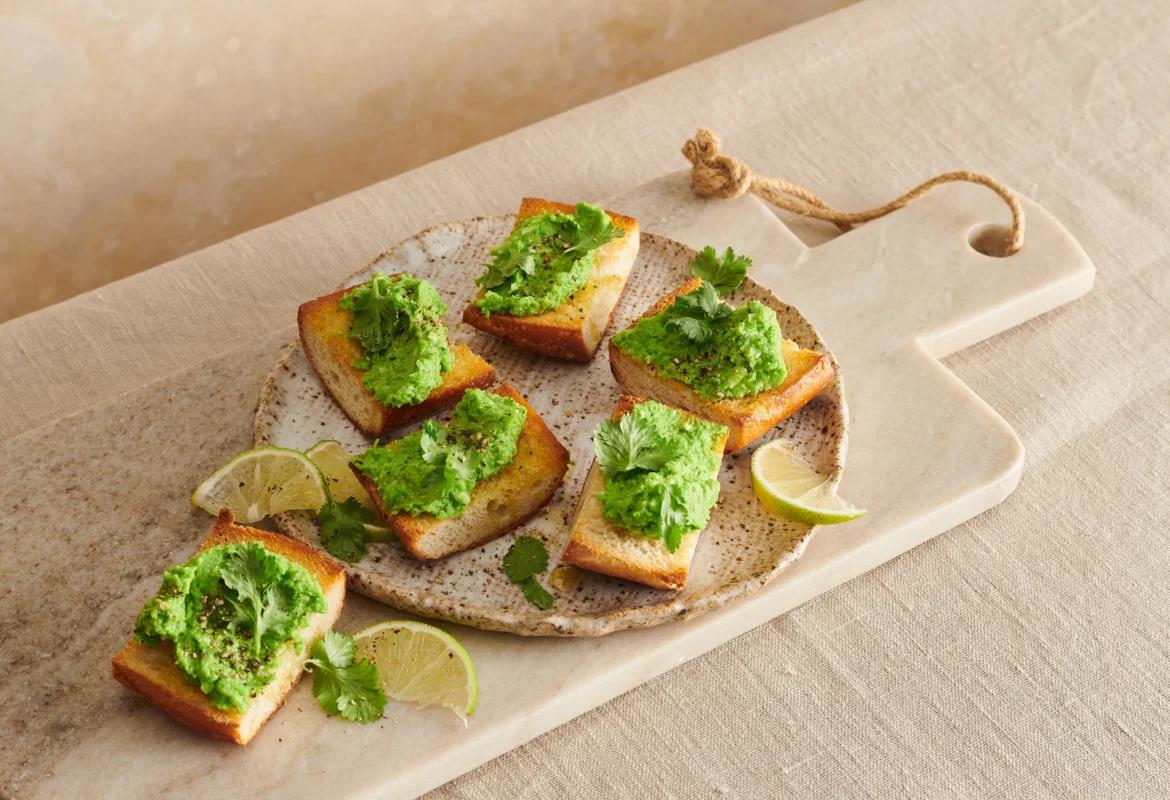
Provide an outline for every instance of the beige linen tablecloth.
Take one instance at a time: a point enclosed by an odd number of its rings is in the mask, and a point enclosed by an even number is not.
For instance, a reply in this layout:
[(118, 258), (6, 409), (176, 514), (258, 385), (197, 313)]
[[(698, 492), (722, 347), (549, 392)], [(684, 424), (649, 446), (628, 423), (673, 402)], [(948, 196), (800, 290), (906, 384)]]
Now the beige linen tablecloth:
[[(45, 422), (85, 409), (257, 338), (287, 333), (297, 300), (328, 289), (350, 268), (430, 222), (510, 209), (522, 193), (570, 197), (610, 196), (684, 164), (676, 149), (699, 123), (719, 129), (731, 154), (812, 187), (847, 209), (879, 201), (938, 171), (962, 167), (988, 171), (1038, 200), (1078, 236), (1100, 271), (1090, 296), (952, 357), (947, 363), (1015, 427), (1029, 451), (1019, 491), (996, 509), (875, 571), (433, 792), (435, 798), (668, 797), (1160, 797), (1170, 795), (1170, 501), (1166, 494), (1170, 465), (1170, 181), (1170, 12), (1159, 2), (891, 2), (872, 0), (603, 100), (120, 283), (0, 327), (0, 433), (4, 458), (16, 458)], [(10, 495), (0, 505), (9, 533), (32, 513)], [(822, 226), (795, 224), (815, 241), (831, 234)]]

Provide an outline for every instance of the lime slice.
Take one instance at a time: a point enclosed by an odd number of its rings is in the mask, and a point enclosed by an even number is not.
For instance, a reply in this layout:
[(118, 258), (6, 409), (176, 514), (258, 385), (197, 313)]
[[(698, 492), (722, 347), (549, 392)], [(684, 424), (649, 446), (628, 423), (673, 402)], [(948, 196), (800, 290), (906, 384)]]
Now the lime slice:
[[(370, 496), (358, 480), (348, 465), (352, 457), (336, 440), (323, 440), (307, 450), (306, 454), (320, 470), (325, 478), (330, 497), (334, 500), (340, 502), (350, 497), (355, 498), (363, 507), (377, 515), (378, 511)], [(392, 539), (392, 530), (380, 525), (365, 523), (367, 541), (386, 542)]]
[(229, 508), (239, 523), (251, 524), (276, 513), (294, 510), (318, 510), (328, 497), (322, 473), (307, 456), (299, 451), (276, 447), (262, 447), (238, 454), (199, 486), (190, 498), (193, 504), (215, 515), (222, 508)]
[(825, 525), (846, 522), (865, 514), (865, 510), (857, 508), (838, 496), (832, 482), (820, 474), (783, 441), (773, 441), (757, 449), (752, 458), (751, 467), (754, 489), (765, 508), (771, 513), (811, 525)]
[(431, 625), (412, 621), (387, 621), (370, 626), (354, 635), (357, 658), (370, 660), (377, 666), (384, 690), (391, 699), (421, 707), (437, 705), (449, 708), (462, 716), (470, 715), (475, 709), (478, 693), (476, 672), (470, 656), (454, 637)]
[(318, 443), (306, 451), (306, 454), (321, 471), (326, 480), (330, 497), (336, 501), (341, 502), (350, 497), (355, 498), (362, 506), (371, 511), (377, 511), (370, 497), (350, 468), (349, 463), (352, 456), (337, 441), (325, 440)]

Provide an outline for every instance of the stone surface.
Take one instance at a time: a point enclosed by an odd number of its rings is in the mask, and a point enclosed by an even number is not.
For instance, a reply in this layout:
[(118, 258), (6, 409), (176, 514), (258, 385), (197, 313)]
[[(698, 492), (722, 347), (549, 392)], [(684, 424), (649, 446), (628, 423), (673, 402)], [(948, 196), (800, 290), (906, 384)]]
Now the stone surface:
[[(201, 740), (107, 679), (107, 659), (129, 632), (138, 605), (153, 591), (160, 569), (190, 552), (210, 521), (186, 505), (186, 492), (229, 454), (247, 446), (248, 421), (259, 385), (292, 327), (0, 445), (0, 485), (13, 488), (0, 511), (0, 547), (4, 552), (0, 674), (8, 701), (0, 712), (3, 727), (20, 731), (0, 761), (0, 786), (15, 797), (154, 797), (173, 792), (284, 797), (352, 796), (377, 792), (404, 796), (441, 783), (855, 576), (1001, 501), (1019, 478), (1022, 450), (1007, 425), (931, 356), (969, 344), (1067, 300), (1091, 286), (1093, 267), (1073, 239), (1039, 208), (1029, 202), (1029, 240), (1020, 255), (1000, 261), (978, 255), (965, 244), (972, 227), (1000, 219), (1004, 211), (978, 189), (941, 189), (910, 208), (809, 251), (750, 197), (727, 203), (697, 201), (676, 174), (609, 203), (644, 218), (647, 227), (695, 244), (733, 245), (757, 258), (753, 275), (807, 313), (841, 362), (854, 419), (843, 492), (871, 513), (861, 521), (821, 532), (796, 564), (764, 591), (740, 603), (690, 621), (590, 640), (530, 639), (453, 627), (480, 667), (481, 703), (468, 729), (445, 712), (392, 708), (386, 720), (370, 727), (346, 724), (321, 715), (305, 683), (248, 749)], [(339, 626), (346, 630), (397, 613), (353, 596)]]

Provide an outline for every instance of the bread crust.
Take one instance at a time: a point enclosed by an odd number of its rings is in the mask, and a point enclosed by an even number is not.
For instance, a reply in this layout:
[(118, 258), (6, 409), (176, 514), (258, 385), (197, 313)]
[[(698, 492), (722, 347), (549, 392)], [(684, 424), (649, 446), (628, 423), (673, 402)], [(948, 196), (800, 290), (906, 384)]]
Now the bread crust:
[(306, 642), (304, 652), (298, 654), (289, 644), (281, 655), (275, 680), (253, 699), (245, 712), (215, 708), (203, 692), (183, 676), (173, 659), (173, 648), (168, 644), (153, 646), (131, 639), (113, 658), (111, 664), (114, 678), (189, 727), (206, 734), (242, 745), (247, 744), (276, 710), (281, 706), (300, 677), (310, 642), (330, 628), (339, 616), (344, 602), (345, 574), (341, 566), (320, 551), (282, 535), (234, 524), (231, 511), (221, 511), (209, 535), (200, 546), (199, 553), (212, 547), (239, 542), (257, 541), (270, 551), (302, 565), (317, 581), (326, 599), (327, 611), (312, 614), (302, 632)]
[[(606, 480), (595, 458), (588, 474), (574, 514), (569, 541), (561, 557), (560, 562), (667, 591), (685, 588), (700, 531), (685, 533), (678, 549), (671, 553), (661, 541), (636, 536), (604, 517), (600, 496)], [(618, 420), (647, 398), (621, 395), (610, 418)], [(713, 451), (722, 456), (726, 437), (720, 437), (713, 444)]]
[[(639, 244), (639, 227), (636, 219), (606, 210), (615, 225), (624, 231), (623, 237), (608, 243), (597, 251), (593, 273), (585, 285), (559, 307), (537, 315), (515, 316), (496, 312), (486, 316), (472, 301), (463, 311), (463, 320), (477, 329), (504, 339), (521, 348), (562, 360), (586, 363), (593, 358), (609, 325), (636, 258)], [(525, 197), (522, 201), (516, 218), (517, 222), (540, 213), (572, 213), (576, 206), (549, 200)]]
[[(527, 416), (517, 444), (516, 455), (507, 467), (473, 487), (470, 504), (458, 518), (441, 519), (429, 514), (414, 516), (406, 513), (388, 514), (378, 487), (367, 476), (351, 465), (354, 474), (369, 494), (382, 517), (412, 555), (423, 560), (442, 558), (492, 540), (532, 518), (551, 499), (562, 482), (568, 467), (569, 453), (536, 411), (510, 384), (503, 383), (493, 391), (519, 403), (527, 409)], [(485, 510), (502, 500), (522, 496), (528, 489), (533, 489), (517, 508), (503, 507), (489, 515), (486, 523), (451, 535), (462, 519)]]
[(486, 388), (495, 382), (497, 376), (493, 367), (464, 344), (451, 344), (453, 366), (443, 375), (441, 382), (422, 403), (391, 408), (381, 404), (362, 382), (363, 373), (353, 367), (353, 363), (364, 356), (364, 349), (348, 333), (353, 314), (340, 306), (340, 299), (352, 289), (346, 288), (304, 303), (298, 308), (298, 329), (303, 349), (314, 370), (333, 399), (352, 422), (370, 436), (379, 437), (394, 429), (409, 425), (434, 415), (456, 403), (468, 388)]
[[(782, 352), (788, 375), (779, 386), (761, 393), (741, 398), (730, 398), (714, 401), (701, 397), (683, 382), (660, 375), (656, 368), (627, 354), (611, 340), (608, 345), (611, 371), (615, 379), (626, 392), (643, 395), (691, 412), (701, 417), (725, 425), (730, 429), (725, 452), (733, 453), (749, 445), (781, 422), (799, 411), (833, 381), (835, 371), (830, 355), (801, 348), (789, 339), (782, 342)], [(700, 278), (692, 278), (670, 293), (659, 299), (640, 316), (639, 320), (660, 313), (673, 304), (679, 296), (697, 289), (701, 283)]]

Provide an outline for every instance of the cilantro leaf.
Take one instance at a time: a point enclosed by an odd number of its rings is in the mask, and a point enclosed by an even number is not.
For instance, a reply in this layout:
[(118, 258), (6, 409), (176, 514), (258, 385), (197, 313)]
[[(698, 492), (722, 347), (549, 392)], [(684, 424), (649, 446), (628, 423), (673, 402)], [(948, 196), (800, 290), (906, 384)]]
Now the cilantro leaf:
[(736, 255), (730, 246), (726, 249), (721, 259), (717, 256), (715, 248), (711, 246), (705, 246), (690, 264), (692, 274), (710, 283), (721, 296), (732, 292), (741, 285), (752, 262), (750, 257)]
[(422, 425), (419, 442), (423, 460), (429, 464), (440, 464), (445, 462), (449, 451), (449, 447), (446, 428), (431, 420), (427, 420)]
[(221, 567), (221, 578), (226, 586), (235, 592), (235, 596), (225, 598), (232, 607), (232, 622), (236, 629), (250, 632), (252, 640), (251, 650), (254, 655), (260, 653), (262, 644), (266, 636), (282, 641), (291, 634), (290, 625), (291, 619), (282, 591), (270, 581), (266, 573), (268, 561), (264, 547), (257, 545), (231, 553), (224, 558)]
[(546, 548), (540, 540), (527, 536), (522, 536), (517, 538), (508, 551), (503, 560), (503, 569), (512, 583), (520, 583), (547, 569), (549, 557)]
[(503, 568), (510, 581), (520, 585), (525, 598), (542, 610), (547, 610), (553, 605), (554, 597), (537, 580), (536, 575), (547, 570), (549, 558), (546, 548), (540, 540), (527, 536), (521, 536), (516, 539), (503, 559)]
[(729, 304), (721, 301), (715, 287), (704, 279), (699, 288), (687, 294), (679, 296), (667, 312), (669, 318), (666, 323), (667, 327), (676, 330), (683, 336), (694, 343), (700, 345), (707, 343), (714, 334), (719, 322), (731, 316), (733, 309)]
[(668, 441), (662, 439), (648, 426), (640, 425), (633, 414), (625, 414), (617, 421), (609, 420), (601, 423), (595, 431), (594, 440), (595, 453), (607, 477), (639, 469), (658, 470), (675, 455), (675, 450)]
[(486, 289), (493, 289), (511, 281), (516, 276), (533, 276), (542, 263), (555, 271), (566, 269), (589, 252), (624, 234), (601, 208), (580, 202), (571, 214), (547, 213), (538, 214), (519, 221), (507, 239), (490, 251), (491, 259), (486, 266), (486, 271), (475, 283)]
[(394, 337), (410, 325), (410, 319), (390, 297), (391, 277), (376, 272), (369, 280), (345, 294), (340, 302), (341, 307), (352, 311), (353, 315), (349, 335), (358, 340), (366, 352), (379, 352), (388, 348)]
[(688, 339), (697, 344), (703, 344), (708, 341), (713, 334), (713, 329), (707, 321), (693, 317), (678, 317), (667, 321), (666, 325), (677, 330)]
[(663, 493), (660, 510), (660, 526), (663, 542), (669, 552), (675, 552), (681, 544), (682, 536), (687, 530), (687, 522), (684, 508), (676, 500), (674, 496), (677, 487), (669, 486)]
[(584, 203), (579, 203), (575, 208), (574, 219), (578, 227), (578, 237), (564, 253), (569, 254), (583, 254), (600, 247), (612, 240), (624, 236), (624, 231), (613, 224), (611, 218), (600, 208)]
[(328, 500), (319, 510), (317, 515), (321, 530), (321, 544), (331, 555), (348, 562), (359, 562), (366, 552), (366, 535), (364, 524), (376, 522), (375, 515), (363, 506), (353, 497), (349, 497), (343, 502)]
[(542, 610), (547, 610), (552, 607), (554, 600), (553, 595), (541, 585), (535, 576), (531, 576), (520, 583), (524, 595), (527, 600)]
[(313, 692), (319, 703), (327, 713), (352, 721), (367, 723), (375, 721), (382, 716), (387, 701), (376, 666), (368, 660), (353, 662), (355, 649), (353, 639), (347, 635), (330, 630), (312, 646), (310, 659), (305, 663), (313, 668)]

